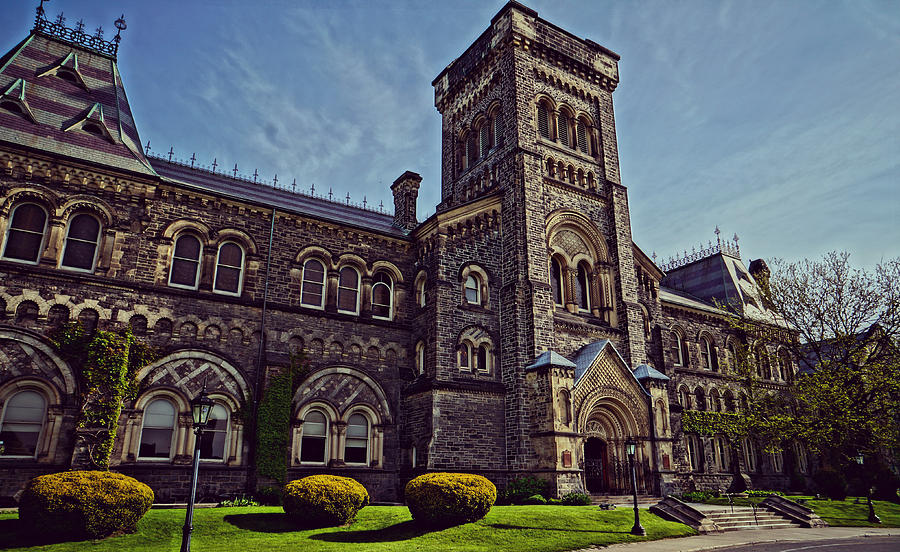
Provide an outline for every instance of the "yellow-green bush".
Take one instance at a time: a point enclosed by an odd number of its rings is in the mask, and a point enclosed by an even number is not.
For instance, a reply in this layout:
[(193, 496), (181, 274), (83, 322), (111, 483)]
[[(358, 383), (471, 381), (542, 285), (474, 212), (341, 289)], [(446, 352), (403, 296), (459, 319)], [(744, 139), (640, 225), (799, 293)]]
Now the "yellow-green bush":
[(51, 530), (55, 533), (82, 537), (101, 538), (115, 533), (134, 531), (138, 522), (150, 507), (154, 499), (153, 491), (146, 485), (133, 478), (121, 474), (101, 471), (71, 471), (35, 477), (28, 483), (19, 503), (19, 516), (21, 521), (36, 531)]
[(283, 507), (285, 512), (303, 526), (332, 526), (345, 525), (354, 521), (357, 512), (369, 503), (369, 495), (364, 486), (352, 478), (330, 475), (313, 475), (286, 483), (283, 492)]
[(405, 490), (406, 503), (414, 520), (431, 525), (452, 525), (475, 521), (484, 517), (496, 501), (497, 493), (495, 485), (482, 476), (470, 474), (450, 473), (430, 473), (416, 477), (407, 484)]

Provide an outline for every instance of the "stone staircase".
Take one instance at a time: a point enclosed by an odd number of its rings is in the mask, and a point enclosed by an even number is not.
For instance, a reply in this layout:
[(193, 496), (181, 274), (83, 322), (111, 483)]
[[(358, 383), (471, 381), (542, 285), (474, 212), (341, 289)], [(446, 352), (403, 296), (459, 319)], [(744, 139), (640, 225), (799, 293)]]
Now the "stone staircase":
[(719, 531), (731, 531), (753, 529), (778, 529), (803, 527), (800, 524), (765, 509), (758, 509), (754, 512), (751, 508), (735, 508), (733, 513), (729, 510), (713, 512), (704, 512), (707, 518), (715, 524)]
[[(633, 507), (633, 495), (612, 495), (590, 494), (592, 505), (609, 504), (614, 504), (617, 508), (628, 507)], [(638, 508), (647, 508), (657, 503), (660, 499), (654, 496), (645, 494), (638, 494)]]

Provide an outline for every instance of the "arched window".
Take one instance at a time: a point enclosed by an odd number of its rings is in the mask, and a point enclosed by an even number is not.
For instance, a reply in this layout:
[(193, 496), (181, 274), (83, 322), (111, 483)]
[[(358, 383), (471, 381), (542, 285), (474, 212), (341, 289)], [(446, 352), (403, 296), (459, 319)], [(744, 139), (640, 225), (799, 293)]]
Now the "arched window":
[(359, 273), (353, 268), (348, 266), (341, 269), (339, 273), (338, 298), (338, 303), (337, 308), (338, 312), (353, 314), (358, 314), (359, 310)]
[(422, 276), (416, 283), (416, 300), (417, 304), (420, 308), (424, 308), (427, 304), (426, 285), (426, 277)]
[(177, 287), (196, 289), (198, 286), (202, 247), (200, 240), (192, 234), (183, 234), (176, 239), (172, 258), (169, 285)]
[(550, 269), (551, 287), (554, 304), (561, 306), (563, 305), (563, 291), (562, 284), (563, 280), (562, 277), (562, 270), (560, 264), (557, 259), (551, 257), (551, 271)]
[(372, 317), (391, 320), (393, 314), (392, 311), (393, 285), (391, 277), (384, 272), (377, 272), (373, 280), (372, 295)]
[(368, 464), (369, 423), (366, 417), (358, 413), (350, 416), (348, 420), (346, 438), (344, 459), (346, 464), (359, 464), (363, 465)]
[(710, 410), (715, 412), (719, 412), (722, 410), (721, 405), (720, 395), (718, 389), (711, 389), (709, 396)]
[(783, 460), (783, 455), (781, 451), (770, 453), (770, 459), (773, 471), (776, 473), (783, 473), (784, 469)]
[(688, 458), (692, 471), (697, 472), (703, 471), (703, 448), (698, 436), (694, 435), (685, 435), (686, 445), (686, 449), (688, 456)]
[(486, 344), (482, 344), (477, 347), (476, 362), (476, 368), (481, 371), (485, 372), (490, 370), (490, 352), (488, 347)]
[(45, 398), (39, 392), (28, 390), (15, 393), (5, 404), (0, 421), (0, 439), (3, 443), (3, 449), (2, 456), (21, 457), (35, 457), (37, 453), (37, 448), (44, 424), (47, 407)]
[(537, 111), (537, 120), (539, 133), (541, 137), (549, 140), (552, 139), (550, 123), (550, 111), (546, 103), (542, 102), (538, 104)]
[(728, 366), (729, 370), (733, 373), (737, 373), (738, 369), (739, 356), (735, 345), (733, 342), (728, 344), (727, 349), (728, 362)]
[(802, 474), (809, 474), (809, 459), (807, 451), (804, 445), (800, 443), (795, 443), (795, 453), (797, 470)]
[(725, 410), (726, 412), (733, 413), (735, 412), (736, 406), (734, 397), (731, 391), (728, 390), (723, 393), (723, 399)]
[(316, 259), (309, 259), (304, 263), (302, 276), (301, 291), (301, 304), (305, 306), (323, 309), (325, 301), (325, 268), (322, 262)]
[(679, 390), (678, 398), (679, 400), (679, 404), (685, 409), (691, 409), (691, 394), (687, 387), (683, 386)]
[(471, 370), (471, 346), (468, 342), (463, 342), (458, 345), (457, 351), (458, 357), (458, 365), (460, 369), (467, 370)]
[(675, 342), (675, 366), (686, 366), (686, 349), (683, 338), (679, 331), (674, 332)]
[(589, 127), (583, 119), (579, 119), (577, 122), (576, 131), (577, 146), (579, 151), (585, 154), (590, 154), (589, 143)]
[(78, 270), (93, 271), (95, 265), (98, 248), (98, 244), (100, 233), (100, 223), (94, 216), (86, 214), (78, 214), (70, 220), (65, 242), (63, 255), (60, 266)]
[(468, 162), (467, 163), (467, 168), (471, 169), (478, 161), (479, 157), (478, 138), (478, 133), (473, 129), (468, 133), (466, 143), (466, 149)]
[(762, 379), (771, 379), (771, 373), (768, 356), (765, 346), (761, 345), (756, 348), (756, 365), (758, 377)]
[(584, 262), (578, 263), (576, 283), (576, 303), (580, 311), (590, 311), (591, 305), (590, 293), (591, 287), (591, 279), (590, 270)]
[(318, 410), (310, 410), (306, 415), (303, 421), (302, 430), (302, 436), (300, 448), (300, 459), (301, 463), (325, 464), (327, 460), (326, 454), (328, 449), (327, 445), (328, 439), (328, 420), (324, 413)]
[(242, 282), (244, 259), (244, 251), (239, 245), (233, 242), (225, 242), (219, 248), (217, 259), (213, 291), (219, 293), (234, 295), (240, 295), (242, 287)]
[(142, 459), (167, 459), (171, 458), (176, 418), (176, 410), (172, 403), (165, 399), (156, 399), (149, 403), (144, 411), (141, 437), (138, 456)]
[(752, 440), (748, 438), (743, 438), (742, 445), (745, 464), (748, 473), (752, 473), (757, 471), (758, 462), (757, 461), (757, 455), (755, 445)]
[(695, 406), (696, 410), (702, 411), (706, 411), (707, 407), (704, 390), (700, 387), (695, 388), (695, 400), (696, 404)]
[(473, 274), (469, 274), (465, 281), (465, 298), (467, 303), (481, 305), (481, 283), (477, 275)]
[(6, 239), (2, 258), (37, 264), (43, 244), (47, 221), (47, 214), (43, 208), (33, 203), (25, 203), (17, 206), (13, 211)]
[(701, 367), (706, 370), (712, 370), (712, 350), (711, 345), (709, 339), (705, 337), (701, 337), (699, 343), (701, 362)]
[(425, 345), (423, 341), (419, 341), (416, 346), (416, 373), (419, 375), (424, 374), (425, 360)]
[(493, 130), (492, 148), (501, 145), (503, 140), (502, 123), (500, 107), (494, 109), (491, 115), (491, 119)]
[(483, 122), (479, 131), (480, 151), (480, 157), (483, 158), (487, 156), (493, 145), (492, 135), (493, 131), (493, 125), (489, 118)]
[(716, 465), (719, 472), (725, 472), (729, 471), (730, 465), (730, 454), (727, 442), (725, 438), (721, 436), (714, 437), (714, 449)]
[(559, 110), (557, 118), (557, 133), (559, 141), (563, 146), (572, 147), (572, 144), (569, 125), (569, 119), (568, 114), (563, 110)]
[(227, 409), (222, 405), (217, 403), (213, 407), (207, 424), (200, 438), (199, 444), (200, 448), (200, 458), (203, 460), (213, 460), (222, 461), (226, 460), (229, 423), (229, 414)]

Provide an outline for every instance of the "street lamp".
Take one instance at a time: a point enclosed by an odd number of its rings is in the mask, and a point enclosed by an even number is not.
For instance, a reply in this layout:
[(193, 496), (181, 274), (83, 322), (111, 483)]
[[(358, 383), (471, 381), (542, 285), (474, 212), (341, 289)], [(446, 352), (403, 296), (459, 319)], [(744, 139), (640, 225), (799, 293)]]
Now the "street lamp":
[(634, 524), (630, 533), (634, 535), (645, 536), (647, 531), (640, 525), (637, 494), (636, 477), (634, 459), (637, 443), (630, 436), (625, 443), (626, 452), (629, 458), (630, 465), (633, 496), (634, 514)]
[(202, 391), (191, 401), (192, 418), (195, 435), (191, 489), (187, 507), (182, 541), (181, 552), (190, 552), (190, 542), (191, 538), (193, 513), (198, 477), (200, 453), (200, 439), (215, 403), (208, 396), (204, 387)]
[[(868, 476), (865, 477), (866, 487), (866, 494), (868, 509), (868, 521), (872, 523), (881, 523), (880, 519), (875, 512), (871, 497), (872, 491), (870, 484), (871, 480)], [(860, 451), (854, 459), (859, 466), (862, 467), (864, 462), (864, 456)]]

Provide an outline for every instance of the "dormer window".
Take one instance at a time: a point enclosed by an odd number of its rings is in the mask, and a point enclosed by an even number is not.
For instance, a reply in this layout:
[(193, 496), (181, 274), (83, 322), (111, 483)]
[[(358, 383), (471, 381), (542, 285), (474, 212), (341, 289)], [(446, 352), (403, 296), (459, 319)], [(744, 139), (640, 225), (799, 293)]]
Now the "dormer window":
[(87, 122), (82, 126), (81, 130), (90, 134), (100, 137), (105, 137), (105, 133), (97, 123)]
[(23, 115), (25, 114), (19, 104), (8, 100), (0, 102), (0, 108), (10, 112), (17, 115)]
[(60, 68), (57, 72), (58, 77), (64, 80), (80, 86), (81, 84), (76, 74), (72, 71), (65, 68)]

